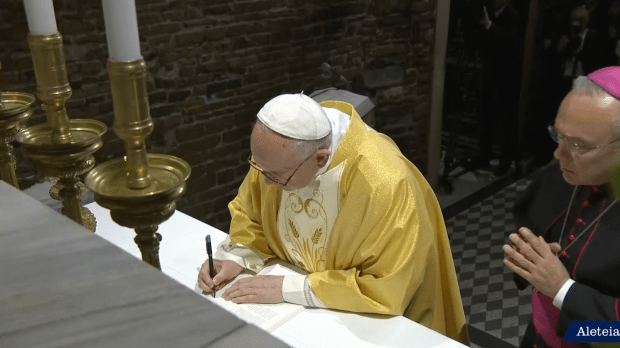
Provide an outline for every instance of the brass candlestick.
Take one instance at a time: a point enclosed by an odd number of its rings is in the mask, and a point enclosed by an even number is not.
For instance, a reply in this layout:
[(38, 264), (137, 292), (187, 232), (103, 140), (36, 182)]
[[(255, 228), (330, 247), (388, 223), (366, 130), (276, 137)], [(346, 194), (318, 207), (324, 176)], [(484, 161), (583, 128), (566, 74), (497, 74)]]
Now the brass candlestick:
[(147, 154), (144, 139), (153, 131), (153, 124), (149, 111), (146, 84), (146, 64), (142, 58), (136, 61), (124, 62), (109, 60), (107, 64), (114, 106), (114, 132), (124, 141), (126, 157), (109, 161), (94, 168), (85, 178), (85, 184), (94, 194), (95, 201), (100, 205), (110, 210), (112, 219), (121, 226), (135, 229), (137, 235), (134, 240), (139, 247), (144, 261), (159, 269), (160, 265), (158, 252), (161, 235), (157, 233), (158, 225), (167, 220), (176, 210), (176, 200), (184, 193), (191, 168), (184, 160), (173, 156), (161, 154)]
[(65, 101), (72, 95), (67, 75), (61, 35), (57, 32), (49, 35), (29, 35), (28, 39), (32, 55), (38, 91), (37, 95), (42, 102), (42, 108), (46, 113), (47, 123), (34, 126), (21, 131), (14, 138), (24, 146), (25, 153), (40, 164), (41, 170), (48, 179), (58, 179), (57, 183), (50, 189), (50, 196), (62, 201), (63, 207), (61, 212), (78, 223), (94, 231), (95, 227), (95, 218), (87, 208), (81, 207), (81, 198), (85, 193), (85, 186), (78, 178), (95, 166), (92, 154), (102, 146), (102, 136), (108, 128), (102, 122), (91, 120), (70, 120), (66, 114)]
[(19, 187), (15, 171), (16, 167), (16, 160), (11, 142), (14, 140), (15, 133), (19, 130), (21, 123), (28, 119), (34, 113), (31, 107), (35, 100), (34, 96), (30, 94), (17, 92), (4, 92), (0, 94), (0, 179), (10, 184), (19, 190)]

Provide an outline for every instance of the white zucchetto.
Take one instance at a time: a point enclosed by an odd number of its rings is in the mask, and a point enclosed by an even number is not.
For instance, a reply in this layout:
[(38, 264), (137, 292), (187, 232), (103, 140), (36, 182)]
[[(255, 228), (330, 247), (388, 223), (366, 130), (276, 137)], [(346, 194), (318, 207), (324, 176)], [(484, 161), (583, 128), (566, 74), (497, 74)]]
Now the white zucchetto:
[(258, 119), (266, 126), (273, 131), (293, 139), (304, 140), (317, 140), (323, 138), (329, 134), (331, 130), (331, 125), (328, 118), (323, 109), (318, 103), (311, 98), (301, 93), (299, 94), (283, 94), (272, 99), (263, 106), (257, 115)]

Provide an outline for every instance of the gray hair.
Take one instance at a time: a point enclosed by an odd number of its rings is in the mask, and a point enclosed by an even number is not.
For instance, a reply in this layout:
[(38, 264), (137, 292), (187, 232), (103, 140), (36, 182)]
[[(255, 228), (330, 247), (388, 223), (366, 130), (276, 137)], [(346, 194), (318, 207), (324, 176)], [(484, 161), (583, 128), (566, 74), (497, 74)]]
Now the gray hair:
[[(612, 96), (606, 91), (602, 88), (594, 83), (585, 76), (579, 76), (573, 81), (572, 92), (582, 95), (593, 96), (597, 96), (601, 95), (607, 97), (616, 98)], [(614, 138), (620, 136), (620, 108), (612, 127), (612, 133)]]
[(268, 132), (279, 135), (287, 139), (290, 144), (293, 151), (297, 159), (302, 160), (308, 158), (311, 154), (319, 149), (325, 148), (329, 149), (331, 145), (331, 138), (332, 134), (331, 130), (325, 137), (317, 140), (303, 140), (293, 139), (273, 131), (263, 123), (257, 119), (256, 124), (260, 126)]

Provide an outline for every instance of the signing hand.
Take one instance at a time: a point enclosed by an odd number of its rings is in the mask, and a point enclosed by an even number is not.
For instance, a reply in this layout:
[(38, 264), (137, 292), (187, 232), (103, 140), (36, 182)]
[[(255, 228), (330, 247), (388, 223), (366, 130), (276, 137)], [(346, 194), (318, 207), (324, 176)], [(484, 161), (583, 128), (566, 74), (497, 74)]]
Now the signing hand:
[(546, 243), (542, 237), (537, 237), (528, 229), (523, 227), (519, 229), (519, 234), (513, 233), (508, 237), (514, 244), (516, 248), (505, 244), (503, 248), (507, 256), (503, 259), (506, 266), (529, 282), (534, 287), (539, 291), (548, 296), (554, 298), (561, 287), (570, 277), (567, 271), (555, 254), (560, 250), (559, 244), (555, 243), (550, 244)]
[(235, 303), (279, 303), (284, 302), (282, 294), (282, 287), (284, 276), (268, 276), (258, 275), (253, 277), (245, 278), (239, 280), (227, 290), (222, 296), (225, 300), (229, 300)]
[(203, 264), (198, 276), (198, 283), (201, 289), (207, 293), (211, 293), (214, 286), (216, 291), (224, 286), (242, 272), (244, 268), (235, 262), (227, 260), (222, 261), (218, 260), (214, 260), (215, 275), (212, 280), (209, 274), (209, 264), (207, 259)]

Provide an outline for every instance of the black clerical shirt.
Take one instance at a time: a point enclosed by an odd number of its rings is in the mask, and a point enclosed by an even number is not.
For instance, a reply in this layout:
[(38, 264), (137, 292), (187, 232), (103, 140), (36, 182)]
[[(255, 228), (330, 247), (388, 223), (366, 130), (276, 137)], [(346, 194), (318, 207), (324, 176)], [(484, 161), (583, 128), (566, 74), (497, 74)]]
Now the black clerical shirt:
[[(620, 292), (620, 202), (613, 205), (603, 216), (578, 238), (581, 232), (590, 225), (601, 212), (612, 203), (615, 197), (605, 186), (579, 186), (570, 208), (561, 246), (564, 250), (558, 256), (576, 283), (572, 285), (563, 301), (559, 323), (556, 333), (563, 338), (572, 320), (584, 321), (595, 320), (615, 321), (620, 319), (620, 306), (619, 302)], [(513, 210), (516, 227), (529, 227), (535, 234), (543, 236), (547, 242), (558, 242), (567, 209), (574, 187), (565, 182), (560, 171), (558, 161), (555, 160), (538, 172), (524, 193), (515, 204)], [(528, 286), (525, 280), (517, 276), (515, 280), (520, 290)], [(565, 249), (566, 245), (575, 239), (574, 243)]]

